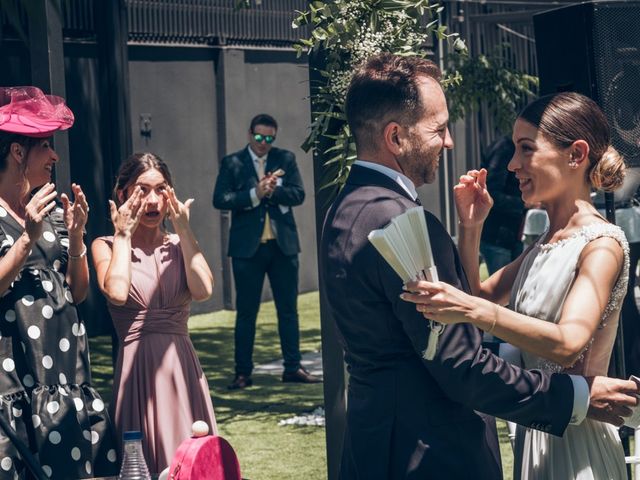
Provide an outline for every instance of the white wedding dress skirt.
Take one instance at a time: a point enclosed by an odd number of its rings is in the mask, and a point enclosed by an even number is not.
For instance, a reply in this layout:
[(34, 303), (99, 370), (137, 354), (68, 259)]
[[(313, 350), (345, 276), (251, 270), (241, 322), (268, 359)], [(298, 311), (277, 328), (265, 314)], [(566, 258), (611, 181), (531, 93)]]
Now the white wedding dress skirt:
[(624, 455), (616, 426), (587, 419), (579, 425), (570, 425), (562, 438), (539, 431), (518, 426), (516, 433), (516, 453), (516, 458), (514, 479), (577, 480), (623, 480), (627, 478)]
[[(588, 376), (606, 375), (615, 338), (621, 305), (626, 292), (629, 265), (628, 244), (621, 229), (610, 224), (596, 223), (584, 227), (570, 238), (554, 244), (536, 243), (521, 265), (512, 291), (510, 305), (517, 311), (526, 315), (555, 323), (559, 321), (566, 296), (573, 283), (580, 254), (588, 242), (603, 236), (612, 237), (623, 246), (625, 260), (623, 270), (612, 292), (600, 325), (592, 341), (573, 367), (567, 369), (523, 351), (522, 356), (526, 368)], [(581, 424), (568, 426), (562, 438), (539, 431), (519, 426), (516, 433), (514, 468), (514, 480), (623, 480), (627, 478), (624, 454), (616, 427), (586, 418)]]

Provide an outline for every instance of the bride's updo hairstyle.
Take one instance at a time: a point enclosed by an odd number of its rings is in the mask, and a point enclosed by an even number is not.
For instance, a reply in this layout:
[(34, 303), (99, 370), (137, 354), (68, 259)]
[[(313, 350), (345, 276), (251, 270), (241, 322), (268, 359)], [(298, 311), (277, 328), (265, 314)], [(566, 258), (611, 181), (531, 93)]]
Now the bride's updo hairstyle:
[(610, 143), (610, 133), (607, 120), (603, 112), (593, 100), (583, 95), (573, 92), (563, 92), (544, 96), (535, 100), (524, 108), (519, 117), (535, 126), (546, 139), (558, 148), (568, 148), (577, 140), (585, 140), (589, 146), (589, 160), (590, 164), (587, 172), (589, 183), (593, 188), (609, 191), (613, 191), (622, 185), (625, 174), (625, 164), (623, 159)]

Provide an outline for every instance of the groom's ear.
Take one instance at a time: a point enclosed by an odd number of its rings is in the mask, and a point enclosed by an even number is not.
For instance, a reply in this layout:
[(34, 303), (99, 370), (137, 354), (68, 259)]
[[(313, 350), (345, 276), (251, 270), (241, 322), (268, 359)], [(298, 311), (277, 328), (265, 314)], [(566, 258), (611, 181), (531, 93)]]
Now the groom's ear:
[(396, 122), (391, 122), (386, 125), (383, 131), (383, 141), (386, 148), (389, 151), (396, 156), (402, 152), (401, 140), (400, 138), (401, 132), (401, 126)]

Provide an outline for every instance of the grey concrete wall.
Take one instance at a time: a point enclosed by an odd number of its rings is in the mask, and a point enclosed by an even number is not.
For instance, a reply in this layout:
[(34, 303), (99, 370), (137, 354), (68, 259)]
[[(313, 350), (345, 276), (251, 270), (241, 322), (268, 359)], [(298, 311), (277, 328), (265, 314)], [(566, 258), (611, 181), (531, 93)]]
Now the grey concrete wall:
[[(294, 152), (304, 183), (306, 194), (305, 202), (301, 206), (293, 208), (301, 243), (299, 288), (301, 292), (316, 290), (318, 286), (315, 229), (315, 211), (312, 156), (304, 152), (300, 147), (307, 135), (310, 118), (308, 71), (305, 59), (297, 61), (293, 52), (283, 51), (225, 49), (221, 53), (224, 70), (224, 127), (221, 132), (226, 146), (224, 153), (230, 153), (244, 148), (247, 143), (247, 135), (251, 118), (258, 113), (267, 113), (275, 117), (279, 125), (276, 146)], [(263, 293), (263, 300), (272, 298), (266, 281)]]
[[(222, 277), (219, 238), (219, 214), (211, 207), (211, 198), (217, 163), (216, 75), (215, 71), (216, 51), (209, 49), (150, 47), (130, 47), (129, 54), (131, 113), (134, 152), (150, 151), (160, 156), (168, 165), (172, 173), (177, 194), (180, 199), (195, 198), (191, 211), (191, 226), (216, 277), (216, 283), (212, 298), (206, 302), (192, 304), (193, 313), (222, 309), (222, 283), (218, 280)], [(143, 136), (140, 131), (140, 114), (151, 115), (151, 136)]]
[[(130, 93), (134, 151), (151, 151), (161, 156), (168, 164), (173, 174), (177, 192), (181, 199), (192, 197), (196, 199), (192, 209), (192, 226), (216, 278), (213, 299), (191, 306), (194, 313), (222, 309), (225, 305), (225, 298), (233, 300), (231, 274), (221, 229), (227, 227), (222, 220), (222, 212), (213, 209), (210, 200), (222, 155), (245, 148), (250, 120), (255, 114), (265, 112), (274, 116), (280, 124), (276, 146), (294, 151), (308, 196), (303, 205), (294, 209), (303, 251), (300, 258), (300, 292), (318, 289), (312, 164), (310, 155), (299, 149), (305, 138), (310, 118), (306, 64), (295, 60), (295, 53), (263, 50), (248, 51), (231, 49), (219, 50), (210, 49), (131, 46), (129, 50)], [(142, 113), (151, 117), (151, 136), (142, 136), (139, 126)], [(263, 300), (272, 298), (266, 281)]]

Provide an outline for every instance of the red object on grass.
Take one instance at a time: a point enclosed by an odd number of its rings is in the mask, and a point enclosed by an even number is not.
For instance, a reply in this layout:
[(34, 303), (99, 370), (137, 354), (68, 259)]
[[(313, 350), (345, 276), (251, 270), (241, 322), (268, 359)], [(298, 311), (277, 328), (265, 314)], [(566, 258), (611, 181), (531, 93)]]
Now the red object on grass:
[(222, 437), (213, 435), (188, 438), (181, 443), (172, 461), (169, 471), (169, 480), (241, 480), (240, 466), (234, 450), (228, 442)]

